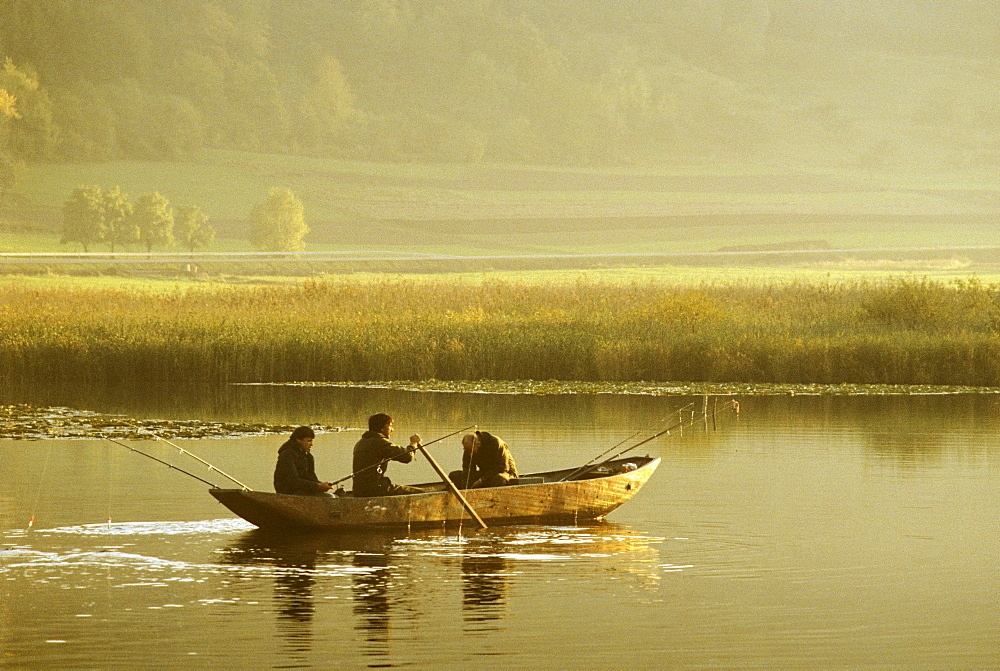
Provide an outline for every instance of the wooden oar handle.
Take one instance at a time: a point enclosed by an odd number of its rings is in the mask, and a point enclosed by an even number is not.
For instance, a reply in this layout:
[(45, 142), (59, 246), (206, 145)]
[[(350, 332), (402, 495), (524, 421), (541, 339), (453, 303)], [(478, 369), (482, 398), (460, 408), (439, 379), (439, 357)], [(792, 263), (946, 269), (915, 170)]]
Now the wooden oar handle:
[(463, 506), (477, 523), (481, 529), (488, 528), (486, 524), (476, 512), (468, 501), (432, 456), (426, 450), (424, 445), (418, 445), (417, 448), (427, 459), (431, 465), (445, 483), (448, 488), (459, 500)]

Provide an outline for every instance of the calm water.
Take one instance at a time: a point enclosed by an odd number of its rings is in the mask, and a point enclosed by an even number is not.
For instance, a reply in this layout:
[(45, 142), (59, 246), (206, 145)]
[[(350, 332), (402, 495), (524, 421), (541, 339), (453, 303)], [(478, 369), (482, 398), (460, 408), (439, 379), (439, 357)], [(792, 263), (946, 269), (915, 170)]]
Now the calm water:
[[(720, 417), (717, 431), (690, 430), (657, 440), (639, 450), (664, 457), (660, 469), (637, 497), (597, 526), (535, 527), (391, 534), (273, 536), (254, 530), (217, 504), (200, 483), (104, 440), (0, 441), (0, 668), (463, 668), (496, 664), (508, 668), (807, 668), (979, 669), (1000, 667), (1000, 448), (1000, 396), (968, 395), (889, 397), (743, 396), (740, 417)], [(133, 416), (360, 426), (370, 412), (394, 413), (399, 436), (419, 431), (426, 441), (474, 423), (507, 439), (523, 471), (563, 467), (588, 460), (638, 430), (651, 435), (691, 398), (636, 396), (509, 396), (308, 388), (234, 388), (228, 395), (192, 401), (181, 398), (16, 398), (46, 404), (62, 403)], [(267, 490), (279, 436), (177, 442), (253, 487)], [(320, 435), (314, 451), (322, 478), (346, 475), (357, 430)], [(225, 479), (161, 444), (142, 442), (142, 449), (221, 484)], [(419, 463), (389, 469), (396, 482), (433, 480), (431, 468)], [(458, 466), (459, 446), (456, 438), (431, 448), (446, 468)]]

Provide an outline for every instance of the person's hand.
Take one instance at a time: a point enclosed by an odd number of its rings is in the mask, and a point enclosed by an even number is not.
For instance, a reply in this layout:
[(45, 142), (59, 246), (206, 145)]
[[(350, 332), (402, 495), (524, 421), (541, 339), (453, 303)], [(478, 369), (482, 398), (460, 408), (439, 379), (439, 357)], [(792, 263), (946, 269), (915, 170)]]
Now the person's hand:
[(326, 492), (333, 488), (333, 484), (329, 482), (320, 482), (316, 484), (319, 492)]
[(421, 438), (418, 434), (414, 434), (410, 436), (410, 446), (419, 446), (421, 443)]

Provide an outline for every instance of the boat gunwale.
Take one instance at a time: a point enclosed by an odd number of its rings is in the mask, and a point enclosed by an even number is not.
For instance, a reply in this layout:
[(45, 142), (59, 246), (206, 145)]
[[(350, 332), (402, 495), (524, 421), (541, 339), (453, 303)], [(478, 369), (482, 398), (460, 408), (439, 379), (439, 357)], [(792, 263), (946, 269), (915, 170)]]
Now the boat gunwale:
[[(638, 458), (614, 460), (606, 463), (628, 462), (640, 460), (645, 461), (633, 471), (622, 472), (618, 471), (568, 480), (552, 480), (540, 482), (506, 484), (501, 486), (461, 489), (462, 492), (474, 492), (494, 490), (506, 490), (516, 487), (546, 487), (604, 480), (628, 474), (658, 465), (660, 458), (646, 455)], [(388, 496), (356, 497), (351, 494), (333, 498), (338, 499), (373, 500), (378, 499), (391, 499), (395, 500), (449, 492), (446, 484), (439, 482), (420, 483), (409, 486), (432, 488), (422, 492)], [(312, 495), (282, 494), (260, 490), (231, 487), (211, 487), (209, 491), (231, 492), (235, 491), (276, 496), (287, 496), (305, 500), (326, 500), (330, 498)], [(552, 476), (560, 474), (571, 474), (583, 467), (566, 468), (525, 474), (518, 478), (526, 478)], [(595, 469), (599, 466), (594, 464)]]

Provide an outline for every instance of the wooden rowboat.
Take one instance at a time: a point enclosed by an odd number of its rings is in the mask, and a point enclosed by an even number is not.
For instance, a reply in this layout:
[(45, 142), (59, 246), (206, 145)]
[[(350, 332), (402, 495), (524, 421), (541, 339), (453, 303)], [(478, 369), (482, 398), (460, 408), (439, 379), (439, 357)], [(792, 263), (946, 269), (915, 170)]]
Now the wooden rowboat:
[[(315, 528), (352, 529), (371, 527), (430, 527), (469, 522), (469, 514), (455, 495), (442, 482), (415, 485), (425, 493), (383, 497), (354, 497), (349, 495), (334, 497), (287, 495), (243, 489), (211, 488), (210, 493), (227, 508), (242, 518), (263, 529)], [(561, 480), (577, 472), (577, 468), (528, 474), (504, 487), (461, 490), (468, 502), (488, 525), (576, 522), (601, 519), (633, 497), (651, 476), (661, 459), (646, 456), (614, 460), (565, 481)]]

